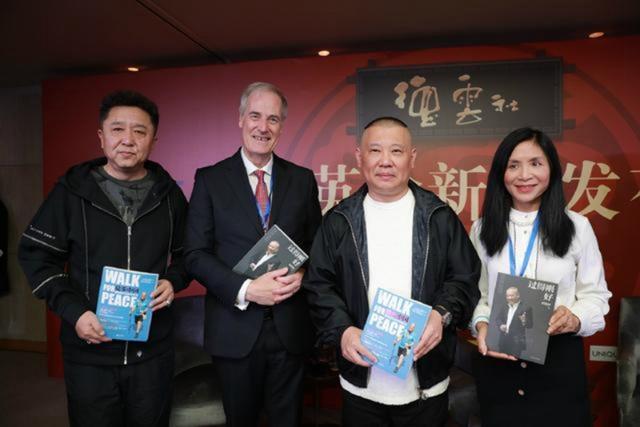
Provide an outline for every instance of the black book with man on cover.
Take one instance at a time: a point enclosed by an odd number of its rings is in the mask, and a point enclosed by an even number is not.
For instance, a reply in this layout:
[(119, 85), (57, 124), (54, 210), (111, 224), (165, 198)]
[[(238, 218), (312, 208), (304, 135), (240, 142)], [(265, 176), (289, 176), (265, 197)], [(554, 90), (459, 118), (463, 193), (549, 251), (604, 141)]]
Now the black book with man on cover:
[(499, 272), (493, 298), (487, 338), (487, 346), (491, 350), (511, 355), (517, 358), (541, 364), (545, 363), (549, 337), (547, 333), (548, 323), (553, 311), (557, 294), (557, 284), (540, 280), (506, 274)]
[(265, 273), (287, 267), (289, 275), (296, 272), (304, 263), (308, 259), (308, 255), (283, 231), (277, 225), (273, 225), (265, 234), (245, 255), (233, 268), (234, 272), (248, 276), (255, 279)]

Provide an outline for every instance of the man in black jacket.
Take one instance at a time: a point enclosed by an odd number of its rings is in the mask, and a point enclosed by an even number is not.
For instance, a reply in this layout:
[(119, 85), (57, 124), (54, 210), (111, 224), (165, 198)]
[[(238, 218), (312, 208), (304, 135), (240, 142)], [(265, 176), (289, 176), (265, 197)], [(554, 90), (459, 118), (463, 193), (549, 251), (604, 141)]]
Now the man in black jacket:
[[(71, 426), (167, 426), (169, 420), (174, 357), (171, 331), (172, 325), (171, 302), (176, 292), (186, 287), (190, 280), (183, 265), (182, 248), (187, 205), (185, 197), (176, 183), (160, 165), (146, 160), (156, 140), (159, 118), (156, 104), (137, 92), (119, 91), (104, 97), (100, 110), (98, 135), (105, 157), (73, 166), (56, 184), (23, 234), (19, 249), (19, 259), (36, 297), (46, 300), (48, 307), (62, 319), (60, 338), (62, 342), (69, 417)], [(158, 287), (151, 293), (153, 316), (149, 337), (146, 342), (116, 341), (107, 337), (95, 313), (102, 272), (104, 266), (159, 274)]]
[[(477, 283), (480, 272), (480, 263), (463, 227), (454, 212), (433, 194), (410, 181), (410, 173), (414, 165), (416, 155), (407, 126), (401, 120), (386, 117), (375, 120), (366, 126), (356, 154), (357, 162), (366, 182), (358, 191), (327, 213), (312, 246), (309, 268), (304, 284), (311, 310), (311, 316), (319, 332), (319, 343), (337, 345), (341, 385), (343, 389), (343, 423), (348, 426), (371, 425), (414, 425), (437, 426), (444, 425), (447, 419), (447, 388), (456, 345), (455, 327), (465, 327), (479, 298)], [(415, 367), (404, 380), (375, 367), (368, 361), (375, 361), (375, 357), (362, 343), (360, 338), (375, 292), (381, 288), (433, 306), (424, 332), (414, 348)]]
[(533, 326), (533, 312), (532, 307), (521, 301), (520, 294), (517, 287), (510, 287), (505, 291), (505, 296), (507, 303), (498, 314), (497, 323), (499, 331), (499, 351), (519, 358), (526, 347), (526, 329), (531, 329)]

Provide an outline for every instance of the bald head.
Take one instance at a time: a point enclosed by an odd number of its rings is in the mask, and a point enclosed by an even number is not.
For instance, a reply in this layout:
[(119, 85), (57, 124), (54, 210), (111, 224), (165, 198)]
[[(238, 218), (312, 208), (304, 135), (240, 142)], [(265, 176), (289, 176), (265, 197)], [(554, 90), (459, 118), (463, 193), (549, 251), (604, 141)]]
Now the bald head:
[(364, 127), (363, 132), (361, 138), (358, 142), (358, 145), (361, 145), (369, 129), (374, 127), (391, 128), (396, 127), (405, 129), (408, 136), (409, 142), (412, 143), (411, 138), (411, 134), (409, 130), (407, 125), (401, 120), (397, 118), (389, 116), (385, 116), (383, 117), (379, 117), (371, 121)]
[(416, 151), (411, 142), (411, 134), (403, 122), (394, 118), (383, 117), (373, 121), (366, 126), (360, 143), (356, 150), (356, 157), (357, 163), (368, 187), (368, 193), (374, 200), (382, 202), (392, 202), (398, 200), (406, 194), (411, 172), (414, 166), (416, 155)]

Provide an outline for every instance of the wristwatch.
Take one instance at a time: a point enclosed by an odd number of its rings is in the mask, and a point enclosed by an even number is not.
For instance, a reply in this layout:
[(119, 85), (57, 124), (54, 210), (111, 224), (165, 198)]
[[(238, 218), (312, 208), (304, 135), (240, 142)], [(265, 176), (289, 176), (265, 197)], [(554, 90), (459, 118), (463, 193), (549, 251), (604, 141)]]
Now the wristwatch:
[(441, 305), (437, 305), (432, 308), (436, 311), (442, 316), (442, 324), (445, 328), (449, 326), (452, 320), (452, 316), (450, 312), (444, 307)]

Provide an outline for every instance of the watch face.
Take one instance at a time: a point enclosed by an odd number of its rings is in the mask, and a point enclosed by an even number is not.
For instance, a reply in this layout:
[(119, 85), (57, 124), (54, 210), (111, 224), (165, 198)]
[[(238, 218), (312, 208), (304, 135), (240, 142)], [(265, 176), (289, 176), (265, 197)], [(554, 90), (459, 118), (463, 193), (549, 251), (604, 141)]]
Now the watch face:
[(442, 321), (443, 325), (448, 326), (450, 322), (451, 317), (450, 313), (444, 313), (446, 314), (442, 315)]
[(441, 314), (442, 318), (442, 323), (444, 326), (448, 326), (450, 324), (451, 320), (452, 317), (450, 312), (448, 311), (443, 307), (439, 306), (435, 308), (437, 312)]

